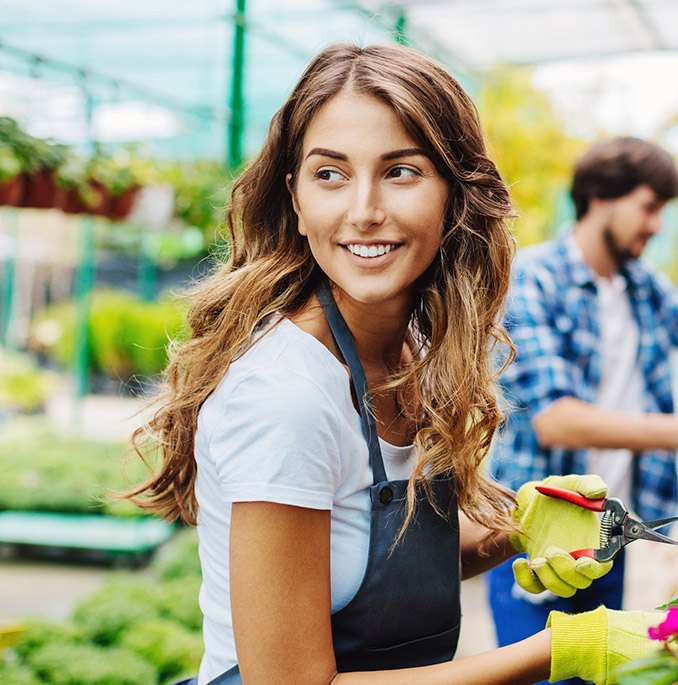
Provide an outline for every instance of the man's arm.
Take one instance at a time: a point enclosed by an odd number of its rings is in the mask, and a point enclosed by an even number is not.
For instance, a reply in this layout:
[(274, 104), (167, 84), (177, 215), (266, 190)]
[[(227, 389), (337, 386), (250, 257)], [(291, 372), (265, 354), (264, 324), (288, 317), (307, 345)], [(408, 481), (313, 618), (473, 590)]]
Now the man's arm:
[(568, 448), (620, 448), (638, 451), (653, 449), (678, 449), (678, 417), (674, 414), (653, 413), (636, 415), (602, 409), (590, 403), (569, 396), (559, 398), (537, 414), (532, 421), (539, 443), (544, 447), (560, 446)]

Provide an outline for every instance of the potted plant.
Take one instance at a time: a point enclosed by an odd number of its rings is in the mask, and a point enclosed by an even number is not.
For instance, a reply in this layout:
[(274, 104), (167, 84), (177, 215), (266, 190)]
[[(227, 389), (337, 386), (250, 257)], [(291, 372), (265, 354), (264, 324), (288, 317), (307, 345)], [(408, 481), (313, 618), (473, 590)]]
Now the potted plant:
[(90, 181), (86, 163), (72, 151), (67, 153), (64, 162), (54, 170), (54, 177), (57, 185), (63, 192), (60, 198), (59, 206), (65, 213), (101, 213), (106, 199), (101, 191), (96, 188)]
[(139, 188), (147, 183), (150, 172), (150, 168), (140, 160), (135, 159), (127, 150), (120, 150), (111, 156), (100, 151), (91, 159), (88, 165), (88, 173), (94, 184), (101, 188), (109, 195), (108, 215), (111, 219), (122, 219), (129, 213)]
[(55, 174), (56, 169), (66, 161), (68, 154), (67, 146), (50, 141), (35, 138), (34, 143), (34, 149), (38, 164), (38, 169), (26, 174), (26, 182), (22, 204), (23, 207), (46, 208), (58, 206), (60, 202), (59, 195), (62, 191), (56, 183)]
[(22, 167), (21, 162), (11, 147), (3, 143), (0, 143), (0, 205), (7, 205), (16, 206), (19, 202), (21, 198), (23, 186), (23, 179), (21, 175)]

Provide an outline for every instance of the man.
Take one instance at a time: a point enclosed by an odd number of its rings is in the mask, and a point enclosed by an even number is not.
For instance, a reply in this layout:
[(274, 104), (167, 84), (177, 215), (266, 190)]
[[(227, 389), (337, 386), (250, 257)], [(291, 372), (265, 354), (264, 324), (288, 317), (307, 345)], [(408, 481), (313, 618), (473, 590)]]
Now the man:
[[(678, 504), (675, 453), (678, 443), (678, 417), (673, 414), (669, 352), (678, 342), (678, 297), (671, 285), (638, 261), (649, 240), (661, 230), (661, 210), (678, 192), (678, 174), (669, 153), (651, 143), (626, 136), (595, 145), (576, 165), (571, 193), (576, 209), (576, 223), (571, 235), (521, 251), (515, 265), (505, 324), (516, 346), (517, 359), (500, 378), (509, 413), (493, 449), (492, 473), (500, 481), (517, 490), (523, 483), (553, 474), (596, 473), (606, 479), (610, 495), (621, 498), (645, 520), (675, 515)], [(490, 600), (500, 645), (514, 642), (542, 629), (551, 610), (579, 612), (604, 604), (609, 608), (621, 608), (624, 566), (621, 554), (608, 574), (566, 600), (544, 592), (538, 578), (539, 565), (517, 560), (516, 575), (523, 587), (515, 583), (510, 563), (493, 570), (489, 578)]]

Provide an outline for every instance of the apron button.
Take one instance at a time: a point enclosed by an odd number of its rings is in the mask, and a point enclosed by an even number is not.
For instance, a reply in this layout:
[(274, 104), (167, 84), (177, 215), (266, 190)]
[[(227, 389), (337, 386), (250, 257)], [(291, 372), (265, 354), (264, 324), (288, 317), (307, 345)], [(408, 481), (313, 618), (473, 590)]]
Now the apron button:
[(384, 504), (388, 504), (391, 503), (394, 497), (394, 493), (392, 487), (386, 486), (381, 489), (379, 497), (380, 501)]

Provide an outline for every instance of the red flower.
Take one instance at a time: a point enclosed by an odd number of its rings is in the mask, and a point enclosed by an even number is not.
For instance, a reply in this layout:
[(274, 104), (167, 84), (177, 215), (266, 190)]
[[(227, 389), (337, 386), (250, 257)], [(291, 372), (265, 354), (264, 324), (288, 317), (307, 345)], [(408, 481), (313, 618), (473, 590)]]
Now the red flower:
[(655, 640), (666, 640), (677, 634), (678, 634), (678, 607), (670, 607), (666, 619), (656, 627), (650, 627), (648, 631), (649, 638)]

